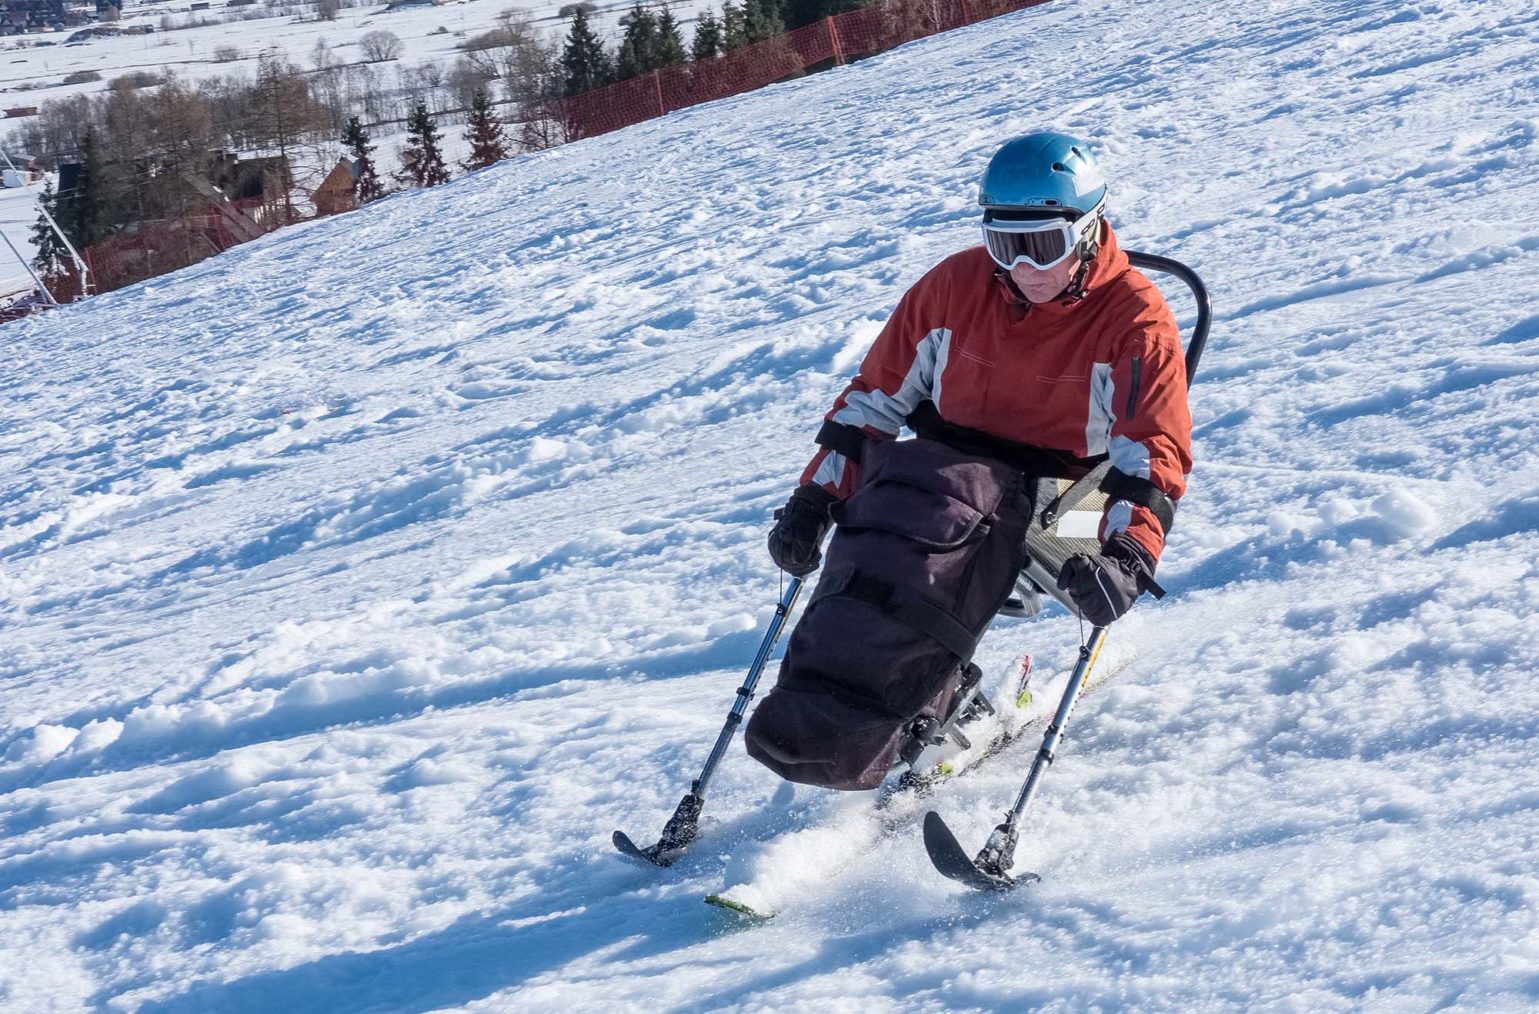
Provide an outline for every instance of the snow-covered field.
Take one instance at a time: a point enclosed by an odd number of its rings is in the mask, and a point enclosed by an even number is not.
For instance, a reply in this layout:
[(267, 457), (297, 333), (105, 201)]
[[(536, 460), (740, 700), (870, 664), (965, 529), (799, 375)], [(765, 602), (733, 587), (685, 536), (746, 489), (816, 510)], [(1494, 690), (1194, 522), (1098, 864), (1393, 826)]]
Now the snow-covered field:
[[(170, 71), (188, 82), (214, 77), (255, 77), (262, 53), (278, 52), (303, 68), (313, 67), (317, 42), (326, 44), (331, 64), (342, 65), (364, 62), (363, 37), (382, 30), (397, 35), (401, 44), (400, 58), (377, 66), (392, 81), (391, 73), (434, 62), (446, 71), (463, 52), (458, 48), (468, 39), (493, 27), (503, 12), (519, 12), (532, 18), (537, 30), (553, 40), (564, 35), (568, 22), (557, 13), (570, 0), (462, 0), (435, 6), (426, 4), (390, 10), (388, 3), (366, 3), (342, 9), (334, 22), (315, 20), (313, 3), (305, 6), (303, 15), (286, 15), (265, 6), (226, 8), (223, 4), (195, 13), (184, 0), (155, 0), (129, 4), (119, 25), (125, 29), (150, 28), (151, 34), (100, 36), (66, 44), (79, 29), (0, 38), (0, 107), (36, 106), (72, 95), (102, 93), (112, 79), (136, 71)], [(25, 191), (0, 189), (0, 231), (28, 261), (35, 253), (30, 233), (38, 211)], [(613, 0), (598, 4), (591, 23), (613, 50), (623, 32), (618, 20), (632, 4)], [(32, 288), (32, 280), (16, 256), (0, 242), (0, 297)], [(397, 153), (405, 138), (404, 125), (396, 124), (391, 134), (377, 128), (373, 137), (387, 174), (398, 167)], [(697, 13), (720, 8), (709, 0), (675, 0), (667, 4), (680, 21), (687, 46)], [(446, 157), (456, 163), (469, 155), (460, 125), (443, 125)], [(25, 119), (0, 119), (0, 149), (13, 129)], [(66, 84), (67, 76), (94, 71), (101, 80)], [(175, 27), (169, 32), (158, 27), (167, 16)], [(329, 155), (320, 170), (322, 176), (335, 162)], [(13, 149), (6, 152), (14, 159), (23, 154)]]
[[(7, 326), (0, 475), (0, 1008), (28, 1011), (791, 1009), (830, 1010), (1523, 1010), (1539, 1005), (1539, 678), (1539, 535), (1539, 13), (1529, 3), (1373, 0), (1168, 6), (1153, 20), (1138, 0), (1061, 0), (839, 70), (679, 114), (271, 236), (172, 276)], [(1171, 597), (1143, 605), (1111, 635), (1134, 660), (1079, 710), (1019, 853), (1043, 884), (999, 899), (968, 894), (932, 872), (915, 830), (877, 843), (833, 877), (804, 875), (827, 858), (828, 836), (794, 830), (849, 826), (856, 800), (781, 786), (734, 748), (713, 791), (708, 835), (672, 870), (640, 869), (609, 850), (612, 828), (653, 837), (702, 761), (779, 591), (762, 535), (807, 457), (817, 422), (902, 290), (942, 255), (975, 241), (974, 180), (1001, 139), (1046, 124), (1091, 136), (1116, 180), (1113, 214), (1127, 245), (1190, 261), (1212, 286), (1218, 321), (1194, 396), (1198, 464), (1161, 573)], [(982, 841), (1030, 762), (1028, 744), (936, 800), (968, 845)], [(1077, 626), (1058, 612), (991, 632), (980, 659), (997, 679), (1023, 651), (1051, 671), (1073, 659)], [(699, 896), (741, 879), (781, 890), (783, 916), (740, 930)]]
[[(150, 34), (97, 37), (65, 43), (78, 29), (0, 38), (0, 95), (6, 105), (33, 105), (72, 94), (102, 91), (110, 79), (133, 71), (170, 69), (186, 80), (243, 73), (254, 76), (261, 53), (275, 50), (304, 67), (313, 66), (312, 53), (318, 40), (325, 42), (336, 64), (364, 61), (360, 40), (370, 32), (389, 31), (401, 40), (400, 66), (453, 61), (466, 38), (490, 29), (504, 11), (523, 13), (552, 38), (564, 36), (568, 23), (556, 13), (571, 0), (461, 0), (436, 6), (425, 4), (388, 11), (388, 2), (366, 3), (341, 9), (335, 21), (315, 20), (313, 3), (304, 4), (300, 14), (281, 14), (265, 5), (231, 9), (222, 4), (195, 13), (185, 0), (129, 4), (119, 24), (124, 29), (150, 28)], [(633, 4), (619, 0), (605, 0), (591, 19), (596, 30), (613, 46), (623, 31), (618, 20)], [(670, 0), (669, 6), (687, 27), (699, 11), (721, 6), (708, 0)], [(65, 84), (64, 77), (83, 70), (99, 73), (103, 81)], [(239, 55), (233, 59), (216, 51), (232, 47)], [(167, 16), (174, 27), (167, 32), (159, 26)], [(686, 45), (692, 29), (685, 27)]]

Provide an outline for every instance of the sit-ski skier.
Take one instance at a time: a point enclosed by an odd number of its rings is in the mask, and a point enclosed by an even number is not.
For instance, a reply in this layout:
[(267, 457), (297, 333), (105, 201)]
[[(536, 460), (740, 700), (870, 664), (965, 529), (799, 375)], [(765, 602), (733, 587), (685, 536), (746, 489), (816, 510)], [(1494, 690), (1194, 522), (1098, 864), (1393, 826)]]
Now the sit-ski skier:
[[(868, 788), (980, 692), (970, 654), (983, 630), (1013, 587), (1031, 480), (1042, 477), (1079, 478), (1108, 456), (1114, 481), (1099, 529), (1100, 553), (1068, 558), (1056, 580), (1085, 619), (1103, 627), (1122, 617), (1152, 584), (1164, 540), (1191, 466), (1187, 384), (1177, 325), (1158, 288), (1128, 262), (1105, 215), (1107, 186), (1088, 145), (1062, 133), (1041, 132), (1010, 140), (992, 157), (980, 185), (983, 243), (948, 256), (905, 294), (816, 436), (820, 447), (768, 535), (769, 554), (783, 571), (802, 578), (820, 568), (824, 536), (838, 523), (825, 572), (791, 640), (776, 688), (760, 703), (746, 733), (749, 753), (789, 779), (840, 788)], [(894, 441), (906, 424), (923, 439)]]

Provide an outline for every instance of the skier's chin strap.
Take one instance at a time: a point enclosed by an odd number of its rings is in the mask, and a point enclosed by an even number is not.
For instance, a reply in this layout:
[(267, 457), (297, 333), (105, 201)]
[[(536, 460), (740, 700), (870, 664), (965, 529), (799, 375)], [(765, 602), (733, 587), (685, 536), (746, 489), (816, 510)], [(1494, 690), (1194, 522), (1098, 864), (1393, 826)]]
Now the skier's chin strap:
[(1095, 238), (1086, 239), (1079, 244), (1077, 252), (1079, 263), (1077, 269), (1068, 286), (1059, 298), (1073, 303), (1085, 298), (1088, 294), (1085, 284), (1090, 266), (1094, 261), (1099, 251), (1102, 222), (1098, 220), (1092, 230)]

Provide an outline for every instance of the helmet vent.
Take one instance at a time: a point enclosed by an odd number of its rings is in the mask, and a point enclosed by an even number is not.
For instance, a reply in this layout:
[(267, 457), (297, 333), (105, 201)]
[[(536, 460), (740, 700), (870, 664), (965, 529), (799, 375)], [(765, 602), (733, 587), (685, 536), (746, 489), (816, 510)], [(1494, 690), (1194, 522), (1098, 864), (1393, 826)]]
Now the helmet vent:
[(1066, 216), (1073, 210), (1076, 219), (1104, 204), (1107, 188), (1104, 176), (1085, 142), (1057, 132), (1037, 132), (1010, 139), (995, 153), (979, 182), (978, 203), (982, 208), (1003, 211), (1036, 212), (1036, 217)]

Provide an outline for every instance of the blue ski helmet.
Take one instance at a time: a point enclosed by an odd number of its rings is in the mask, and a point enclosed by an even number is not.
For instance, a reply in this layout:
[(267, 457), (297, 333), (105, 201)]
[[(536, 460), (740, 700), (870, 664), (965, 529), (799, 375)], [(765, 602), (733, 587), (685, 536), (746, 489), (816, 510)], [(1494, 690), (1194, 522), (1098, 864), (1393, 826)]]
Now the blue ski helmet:
[(1058, 132), (1037, 132), (1018, 137), (1004, 144), (992, 158), (981, 180), (979, 201), (987, 220), (989, 211), (1058, 213), (1075, 219), (1102, 208), (1107, 190), (1104, 177), (1088, 146), (1076, 138)]

